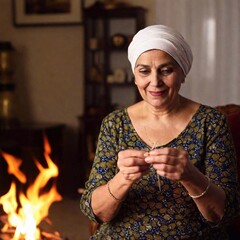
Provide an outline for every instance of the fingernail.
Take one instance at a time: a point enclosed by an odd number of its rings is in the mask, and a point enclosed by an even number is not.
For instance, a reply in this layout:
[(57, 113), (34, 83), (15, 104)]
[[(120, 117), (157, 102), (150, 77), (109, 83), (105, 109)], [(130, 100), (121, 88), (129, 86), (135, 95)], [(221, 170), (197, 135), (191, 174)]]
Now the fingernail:
[(144, 154), (145, 157), (149, 156), (149, 152), (147, 152), (145, 153)]
[(150, 163), (151, 161), (152, 160), (148, 157), (146, 157), (145, 160), (145, 162)]

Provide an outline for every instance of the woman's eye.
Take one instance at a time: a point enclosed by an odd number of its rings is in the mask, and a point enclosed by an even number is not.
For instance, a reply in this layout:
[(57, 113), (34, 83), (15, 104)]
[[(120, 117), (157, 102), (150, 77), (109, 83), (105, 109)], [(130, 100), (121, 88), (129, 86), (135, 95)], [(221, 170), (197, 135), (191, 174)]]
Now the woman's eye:
[(166, 69), (161, 69), (160, 72), (161, 75), (166, 76), (172, 73), (173, 71), (173, 69), (172, 68), (168, 68)]
[(145, 69), (141, 69), (140, 68), (139, 73), (144, 74), (150, 73), (149, 72), (149, 70), (144, 68)]

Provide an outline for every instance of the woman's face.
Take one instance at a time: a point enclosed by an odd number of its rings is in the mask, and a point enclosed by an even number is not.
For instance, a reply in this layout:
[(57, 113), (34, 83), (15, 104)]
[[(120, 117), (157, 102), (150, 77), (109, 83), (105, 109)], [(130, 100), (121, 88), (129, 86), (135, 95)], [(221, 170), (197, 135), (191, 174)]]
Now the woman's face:
[(171, 56), (165, 52), (160, 50), (151, 50), (145, 52), (141, 54), (137, 60), (134, 71), (135, 78), (135, 82), (141, 95), (143, 99), (151, 105), (156, 108), (167, 108), (173, 106), (178, 100), (179, 94), (178, 94), (182, 83), (184, 82), (185, 77), (183, 72), (181, 68)]

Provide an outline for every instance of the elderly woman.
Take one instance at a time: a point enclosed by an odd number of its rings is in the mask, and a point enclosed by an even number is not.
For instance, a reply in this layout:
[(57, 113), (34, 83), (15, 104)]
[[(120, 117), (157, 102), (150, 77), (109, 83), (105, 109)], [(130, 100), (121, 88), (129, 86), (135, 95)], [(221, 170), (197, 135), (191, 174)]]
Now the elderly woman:
[(135, 78), (135, 83), (143, 100), (127, 108), (114, 111), (106, 116), (102, 123), (97, 146), (96, 154), (91, 173), (86, 185), (86, 190), (82, 196), (80, 206), (84, 214), (100, 225), (91, 239), (204, 239), (228, 239), (225, 227), (238, 211), (237, 190), (237, 180), (235, 164), (235, 153), (230, 132), (224, 115), (212, 108), (193, 101), (180, 95), (179, 91), (191, 67), (192, 61), (192, 53), (190, 47), (179, 33), (169, 27), (161, 25), (153, 25), (140, 30), (134, 37), (128, 48), (128, 55)]

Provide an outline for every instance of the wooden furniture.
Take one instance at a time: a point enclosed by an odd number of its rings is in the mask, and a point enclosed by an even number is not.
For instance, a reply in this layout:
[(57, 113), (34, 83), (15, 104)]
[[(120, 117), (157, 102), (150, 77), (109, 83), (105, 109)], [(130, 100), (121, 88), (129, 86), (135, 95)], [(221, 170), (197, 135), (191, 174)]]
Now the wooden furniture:
[[(52, 149), (51, 158), (57, 165), (59, 169), (59, 175), (58, 184), (60, 192), (64, 190), (63, 178), (62, 177), (64, 168), (63, 157), (63, 139), (65, 124), (35, 123), (20, 123), (13, 125), (5, 125), (0, 126), (0, 150), (11, 154), (23, 160), (23, 162), (21, 166), (21, 170), (25, 172), (29, 176), (30, 180), (34, 174), (34, 159), (38, 160), (40, 163), (44, 164), (44, 158), (43, 153), (44, 149), (43, 144), (43, 134), (45, 133)], [(7, 164), (0, 154), (0, 196), (9, 187), (9, 183), (10, 179), (7, 173)]]
[(134, 83), (132, 71), (127, 58), (127, 48), (134, 34), (139, 30), (145, 26), (145, 10), (141, 7), (125, 6), (116, 6), (110, 9), (98, 2), (90, 8), (84, 9), (84, 61), (85, 65), (84, 82), (84, 114), (79, 116), (80, 134), (80, 151), (81, 175), (82, 177), (80, 187), (83, 187), (90, 170), (94, 156), (97, 138), (101, 122), (104, 116), (112, 110), (130, 105), (136, 102), (139, 98), (138, 91)]
[[(228, 105), (217, 106), (216, 108), (220, 111), (226, 114), (231, 132), (232, 132), (232, 135), (236, 151), (237, 159), (237, 163), (239, 178), (240, 176), (240, 105), (234, 104), (226, 104)], [(239, 183), (239, 192), (240, 190), (240, 181)]]
[(2, 42), (1, 40), (0, 43), (0, 124), (11, 121), (11, 122), (15, 122), (17, 117), (16, 110), (15, 88), (14, 77), (14, 72), (13, 61), (12, 57), (14, 51), (14, 47), (12, 46), (11, 42), (7, 41)]
[[(232, 132), (233, 139), (236, 151), (237, 159), (237, 166), (239, 182), (238, 183), (238, 191), (240, 195), (240, 105), (234, 104), (228, 104), (226, 105), (217, 106), (216, 108), (220, 111), (226, 114), (231, 132)], [(240, 216), (238, 216), (228, 228), (228, 229), (230, 236), (230, 240), (239, 239), (240, 233)]]

